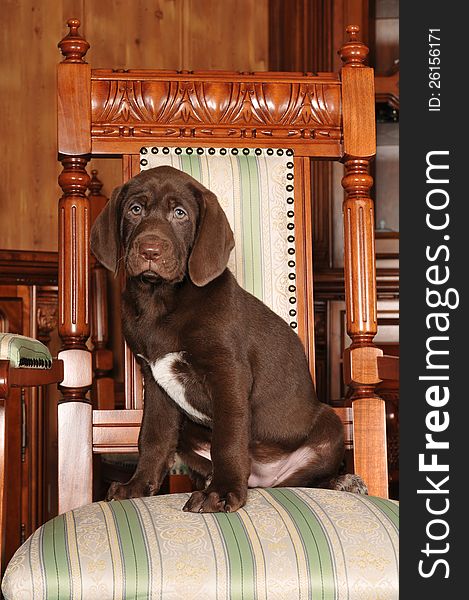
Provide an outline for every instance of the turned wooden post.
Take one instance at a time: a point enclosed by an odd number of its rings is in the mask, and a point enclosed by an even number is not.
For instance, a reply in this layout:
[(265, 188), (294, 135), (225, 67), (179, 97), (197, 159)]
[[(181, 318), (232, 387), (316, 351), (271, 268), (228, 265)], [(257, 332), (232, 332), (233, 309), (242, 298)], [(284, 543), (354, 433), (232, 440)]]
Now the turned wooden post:
[[(358, 38), (359, 28), (353, 25), (348, 27), (349, 41), (344, 44), (339, 53), (344, 64), (341, 75), (343, 93), (344, 147), (343, 161), (345, 165), (345, 173), (342, 182), (346, 195), (343, 205), (344, 231), (344, 265), (347, 331), (353, 343), (344, 352), (344, 381), (350, 386), (354, 418), (354, 427), (355, 471), (365, 479), (371, 494), (388, 497), (388, 481), (386, 456), (385, 403), (375, 393), (375, 387), (381, 381), (378, 376), (377, 359), (383, 352), (374, 344), (373, 339), (377, 332), (376, 274), (374, 232), (374, 208), (370, 193), (373, 181), (369, 173), (369, 164), (376, 152), (376, 134), (374, 112), (374, 71), (364, 65), (369, 50)], [(360, 459), (361, 455), (371, 457), (366, 461)]]
[[(108, 311), (108, 297), (107, 270), (91, 255), (91, 338), (93, 346), (93, 383), (91, 395), (94, 409), (115, 409), (114, 386), (114, 381), (110, 374), (113, 368), (113, 352), (107, 347), (109, 338)], [(103, 184), (97, 176), (97, 169), (91, 171), (92, 176), (89, 186), (89, 194), (91, 213), (91, 226), (109, 199), (101, 193)]]
[[(58, 152), (64, 169), (59, 177), (59, 184), (63, 192), (59, 202), (59, 320), (58, 327), (63, 346), (58, 356), (64, 361), (64, 379), (60, 387), (63, 396), (58, 409), (58, 465), (59, 513), (91, 501), (92, 456), (91, 439), (91, 406), (86, 395), (92, 384), (91, 354), (86, 345), (90, 332), (89, 288), (89, 245), (90, 205), (87, 193), (90, 180), (86, 167), (91, 149), (90, 132), (90, 68), (83, 59), (90, 45), (78, 34), (79, 20), (72, 19), (67, 22), (70, 29), (69, 34), (58, 44), (65, 58), (58, 66)], [(65, 457), (74, 467), (74, 472), (67, 472)]]

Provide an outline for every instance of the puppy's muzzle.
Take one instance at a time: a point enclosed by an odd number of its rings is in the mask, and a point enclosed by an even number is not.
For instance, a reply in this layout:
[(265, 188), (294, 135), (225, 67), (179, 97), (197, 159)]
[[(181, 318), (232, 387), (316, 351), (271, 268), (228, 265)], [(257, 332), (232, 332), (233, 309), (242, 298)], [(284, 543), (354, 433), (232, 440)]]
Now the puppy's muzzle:
[(145, 238), (139, 242), (138, 247), (138, 253), (145, 261), (157, 263), (168, 251), (170, 246), (169, 242), (160, 238), (156, 237), (152, 237), (150, 238)]
[(160, 278), (168, 281), (181, 280), (181, 267), (180, 262), (177, 257), (177, 250), (173, 242), (165, 236), (152, 235), (144, 235), (136, 239), (128, 256), (126, 264), (128, 273), (132, 276), (142, 275), (144, 279), (150, 282), (155, 282)]

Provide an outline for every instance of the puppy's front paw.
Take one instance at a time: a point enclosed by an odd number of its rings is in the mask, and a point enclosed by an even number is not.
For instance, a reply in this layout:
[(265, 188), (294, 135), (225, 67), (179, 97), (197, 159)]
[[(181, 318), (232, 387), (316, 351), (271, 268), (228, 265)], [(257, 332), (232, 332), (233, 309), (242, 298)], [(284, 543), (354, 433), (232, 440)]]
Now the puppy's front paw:
[(191, 512), (198, 512), (202, 513), (213, 512), (233, 512), (245, 505), (247, 497), (247, 488), (243, 489), (241, 488), (231, 491), (226, 491), (222, 489), (210, 486), (203, 491), (194, 491), (191, 496), (184, 506), (182, 511)]
[(158, 489), (156, 485), (149, 481), (132, 480), (125, 484), (118, 482), (111, 483), (106, 496), (106, 501), (128, 499), (154, 495), (157, 493)]

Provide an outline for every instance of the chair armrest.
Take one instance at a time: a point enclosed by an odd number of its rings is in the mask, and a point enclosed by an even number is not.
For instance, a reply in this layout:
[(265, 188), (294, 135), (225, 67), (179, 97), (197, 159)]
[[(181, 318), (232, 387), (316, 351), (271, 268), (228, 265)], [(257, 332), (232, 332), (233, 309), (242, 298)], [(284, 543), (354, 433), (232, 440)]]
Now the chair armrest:
[(55, 383), (60, 383), (63, 379), (64, 368), (62, 360), (53, 359), (51, 369), (25, 368), (11, 368), (8, 360), (0, 360), (0, 397), (7, 398), (9, 387), (29, 387), (45, 385)]
[(385, 380), (395, 381), (399, 381), (399, 357), (395, 356), (386, 355), (377, 357), (378, 373), (380, 379)]

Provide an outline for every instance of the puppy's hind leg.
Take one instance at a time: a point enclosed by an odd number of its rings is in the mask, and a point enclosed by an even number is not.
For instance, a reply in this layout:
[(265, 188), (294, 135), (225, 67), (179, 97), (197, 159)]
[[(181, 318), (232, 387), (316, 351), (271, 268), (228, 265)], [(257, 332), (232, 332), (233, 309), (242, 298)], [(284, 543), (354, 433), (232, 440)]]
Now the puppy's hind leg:
[[(211, 480), (213, 468), (210, 458), (210, 434), (203, 427), (191, 422), (186, 422), (184, 426), (183, 434), (180, 438), (177, 451), (183, 463), (188, 467), (189, 475), (193, 485), (194, 490), (199, 491), (205, 489)], [(206, 448), (205, 452), (202, 450), (200, 454), (193, 448)]]
[(323, 488), (362, 494), (368, 494), (367, 486), (359, 475), (344, 473), (344, 431), (342, 423), (329, 406), (321, 405), (319, 416), (311, 433), (310, 439), (306, 442), (305, 446), (309, 446), (311, 450), (311, 455), (306, 463), (287, 479), (281, 483), (282, 486), (291, 485), (295, 486), (302, 485), (309, 487)]
[(202, 491), (206, 488), (209, 483), (211, 479), (211, 474), (206, 476), (202, 475), (198, 472), (194, 470), (189, 467), (188, 469), (194, 492), (195, 491)]
[(188, 467), (189, 475), (195, 490), (204, 490), (210, 482), (212, 475), (212, 465), (211, 461), (193, 451), (179, 449), (178, 453), (183, 463)]

